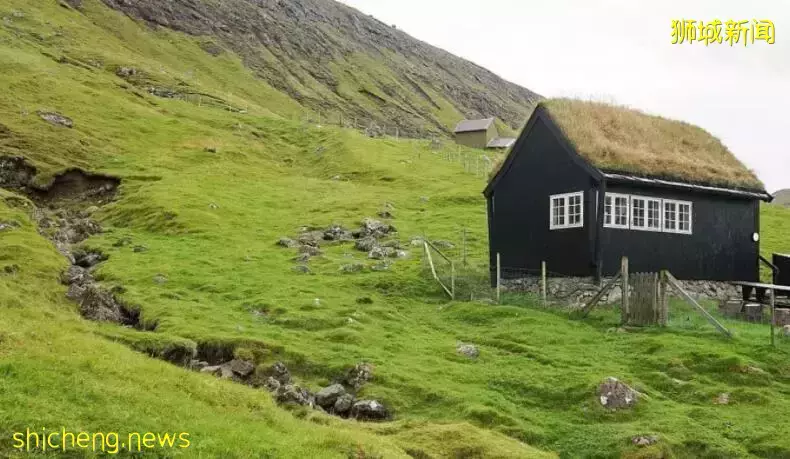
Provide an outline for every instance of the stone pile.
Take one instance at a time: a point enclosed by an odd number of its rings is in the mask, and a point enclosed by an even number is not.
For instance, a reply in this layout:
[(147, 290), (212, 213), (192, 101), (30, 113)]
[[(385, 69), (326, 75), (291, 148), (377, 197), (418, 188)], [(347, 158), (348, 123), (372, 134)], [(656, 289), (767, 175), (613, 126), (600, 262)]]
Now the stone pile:
[(373, 367), (366, 363), (359, 363), (352, 368), (340, 379), (314, 393), (294, 382), (288, 369), (281, 361), (265, 369), (256, 368), (252, 362), (235, 359), (218, 365), (210, 365), (204, 361), (191, 360), (190, 367), (203, 373), (210, 374), (223, 379), (228, 379), (241, 383), (263, 388), (270, 392), (277, 403), (283, 405), (297, 405), (321, 410), (327, 413), (342, 417), (366, 421), (377, 421), (389, 419), (392, 415), (387, 408), (377, 400), (365, 399), (357, 399), (355, 395), (363, 386), (373, 378)]
[[(408, 257), (408, 252), (402, 250), (399, 241), (392, 239), (387, 239), (398, 234), (396, 228), (390, 224), (371, 218), (366, 218), (361, 221), (360, 227), (354, 231), (337, 224), (324, 228), (303, 227), (297, 238), (281, 237), (276, 244), (284, 248), (297, 249), (298, 254), (293, 260), (299, 264), (293, 269), (298, 272), (309, 273), (309, 269), (306, 265), (312, 258), (323, 254), (321, 247), (332, 244), (353, 242), (356, 250), (367, 253), (368, 259), (380, 261), (370, 266), (372, 271), (385, 271), (392, 265), (387, 260)], [(357, 273), (369, 268), (361, 263), (352, 263), (341, 266), (340, 270), (344, 273)]]

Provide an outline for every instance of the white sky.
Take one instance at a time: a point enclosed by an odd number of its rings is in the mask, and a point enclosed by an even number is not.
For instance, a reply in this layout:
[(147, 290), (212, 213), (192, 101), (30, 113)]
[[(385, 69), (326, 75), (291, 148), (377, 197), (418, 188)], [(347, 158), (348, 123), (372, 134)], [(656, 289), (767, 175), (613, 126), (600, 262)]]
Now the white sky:
[[(747, 166), (755, 170), (771, 192), (790, 187), (790, 2), (783, 0), (594, 0), (473, 0), (341, 0), (348, 4), (429, 43), (486, 67), (504, 78), (546, 96), (567, 96), (599, 99), (631, 106), (649, 112), (697, 124), (719, 137)], [(776, 43), (771, 45), (761, 42), (745, 45), (671, 44), (671, 19), (691, 19), (709, 21), (768, 19), (775, 23)]]

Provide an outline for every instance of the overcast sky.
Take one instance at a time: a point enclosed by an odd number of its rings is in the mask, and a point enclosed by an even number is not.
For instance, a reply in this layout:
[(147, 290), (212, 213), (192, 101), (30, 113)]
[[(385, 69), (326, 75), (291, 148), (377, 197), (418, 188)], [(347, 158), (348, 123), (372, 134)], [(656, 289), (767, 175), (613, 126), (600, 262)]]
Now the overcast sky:
[[(548, 97), (561, 96), (592, 98), (628, 105), (649, 112), (697, 124), (716, 135), (750, 168), (754, 169), (771, 192), (790, 187), (790, 0), (656, 0), (650, 1), (616, 0), (561, 0), (543, 1), (521, 0), (342, 0), (348, 4), (420, 39), (484, 66), (507, 79)], [(776, 29), (776, 44), (770, 45), (760, 42), (747, 45), (671, 44), (672, 19), (719, 20), (772, 20)]]

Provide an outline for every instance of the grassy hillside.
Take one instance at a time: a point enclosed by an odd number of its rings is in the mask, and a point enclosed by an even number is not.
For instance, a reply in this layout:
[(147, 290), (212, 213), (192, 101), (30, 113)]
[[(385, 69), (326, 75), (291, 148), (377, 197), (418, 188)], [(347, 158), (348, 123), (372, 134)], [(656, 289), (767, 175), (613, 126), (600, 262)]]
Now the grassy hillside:
[(775, 199), (773, 203), (777, 205), (786, 207), (790, 207), (790, 189), (783, 189), (773, 194)]
[[(668, 329), (607, 333), (618, 324), (616, 312), (604, 308), (586, 321), (571, 321), (561, 312), (542, 310), (524, 298), (510, 298), (505, 306), (447, 301), (435, 284), (424, 279), (419, 252), (408, 244), (413, 235), (454, 241), (465, 226), (471, 254), (485, 252), (486, 228), (482, 179), (435, 152), (427, 142), (367, 138), (355, 131), (301, 124), (287, 116), (301, 110), (292, 100), (251, 75), (234, 55), (207, 56), (196, 39), (164, 30), (153, 32), (93, 2), (85, 2), (86, 15), (50, 2), (11, 0), (0, 6), (0, 77), (0, 155), (22, 155), (41, 170), (41, 183), (70, 166), (114, 175), (123, 180), (116, 200), (92, 213), (105, 229), (82, 244), (110, 256), (95, 272), (103, 284), (140, 309), (143, 322), (158, 324), (154, 332), (83, 320), (57, 279), (68, 263), (34, 227), (31, 203), (4, 191), (0, 200), (0, 222), (17, 222), (0, 233), (0, 456), (14, 452), (11, 433), (29, 428), (132, 432), (189, 432), (192, 445), (184, 450), (156, 449), (151, 455), (199, 457), (580, 457), (784, 457), (790, 455), (786, 418), (790, 405), (790, 344), (781, 339), (776, 349), (767, 348), (767, 326), (727, 322), (738, 338), (728, 342), (679, 304), (673, 305), (672, 325)], [(263, 368), (282, 360), (299, 383), (315, 391), (361, 360), (374, 364), (376, 374), (360, 395), (382, 401), (393, 413), (393, 421), (367, 424), (311, 411), (277, 407), (267, 392), (149, 358), (169, 348), (214, 349), (250, 359)], [(330, 245), (308, 263), (312, 274), (294, 272), (296, 250), (276, 246), (279, 237), (296, 235), (302, 227), (340, 223), (350, 228), (387, 207), (408, 254), (380, 273), (369, 268), (376, 263), (347, 244)], [(601, 407), (595, 389), (607, 376), (619, 377), (646, 395), (633, 411), (611, 413)], [(216, 105), (149, 95), (146, 85), (180, 85), (247, 109), (245, 114)], [(781, 247), (789, 217), (783, 209), (767, 209), (763, 248)], [(57, 111), (73, 119), (73, 128), (51, 125), (36, 115), (39, 110)], [(457, 341), (477, 343), (481, 356), (471, 360), (455, 352)], [(146, 84), (115, 75), (118, 67), (140, 68)], [(630, 442), (635, 435), (658, 435), (658, 444), (641, 449)], [(363, 273), (344, 274), (340, 267), (355, 262), (367, 266)], [(729, 393), (730, 405), (714, 404), (720, 393)]]

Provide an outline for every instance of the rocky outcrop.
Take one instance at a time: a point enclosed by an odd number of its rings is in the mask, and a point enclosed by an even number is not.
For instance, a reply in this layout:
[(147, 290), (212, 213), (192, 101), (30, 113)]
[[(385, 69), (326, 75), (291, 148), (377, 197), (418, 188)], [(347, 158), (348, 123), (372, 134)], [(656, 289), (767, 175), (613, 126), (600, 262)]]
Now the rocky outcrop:
[(637, 402), (639, 398), (639, 393), (624, 383), (613, 377), (609, 377), (600, 384), (598, 391), (599, 399), (602, 406), (606, 408), (614, 411), (633, 407)]
[[(307, 107), (324, 111), (344, 112), (346, 119), (366, 118), (369, 135), (376, 135), (380, 125), (399, 126), (401, 136), (425, 136), (425, 130), (450, 133), (453, 126), (445, 125), (437, 115), (443, 106), (454, 106), (463, 116), (478, 117), (496, 116), (516, 130), (527, 119), (540, 96), (524, 88), (506, 81), (486, 69), (418, 40), (395, 28), (338, 2), (323, 0), (269, 1), (226, 0), (221, 2), (137, 0), (103, 0), (105, 4), (156, 27), (165, 27), (197, 36), (216, 45), (212, 49), (225, 47), (238, 53), (249, 68), (258, 76)], [(348, 90), (368, 97), (373, 104), (362, 104), (338, 89), (341, 82)], [(315, 87), (310, 94), (323, 94), (320, 98), (303, 93), (301, 83), (309, 80)], [(376, 72), (368, 70), (359, 62), (374, 62)], [(388, 59), (392, 55), (397, 55), (399, 59)]]

